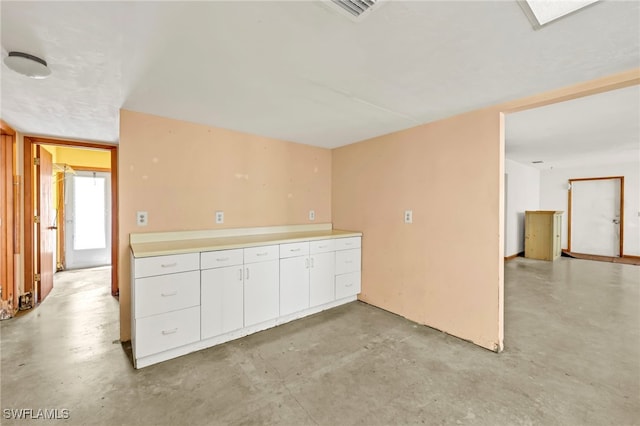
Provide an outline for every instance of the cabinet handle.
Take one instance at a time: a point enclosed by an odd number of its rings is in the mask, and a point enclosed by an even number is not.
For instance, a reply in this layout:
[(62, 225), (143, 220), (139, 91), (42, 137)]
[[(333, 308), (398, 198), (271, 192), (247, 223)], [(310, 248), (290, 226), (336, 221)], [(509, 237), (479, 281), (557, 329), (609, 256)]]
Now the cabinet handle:
[(320, 249), (328, 247), (325, 245), (318, 245), (319, 250)]
[(298, 249), (290, 249), (291, 252), (298, 252), (302, 249), (300, 248), (296, 248)]
[(264, 256), (268, 255), (268, 252), (264, 252), (260, 253), (257, 253), (257, 256)]
[(238, 280), (241, 281), (242, 281), (242, 268), (238, 269)]
[(175, 263), (165, 264), (161, 264), (161, 267), (164, 268), (175, 267), (177, 264), (177, 262), (173, 262)]
[(312, 256), (311, 261), (311, 268), (315, 267), (314, 266), (314, 259)]
[(352, 283), (348, 283), (350, 284), (345, 284), (345, 287), (350, 287), (354, 284)]
[(354, 243), (352, 242), (345, 242), (346, 247), (347, 246), (350, 246)]
[(344, 262), (345, 264), (349, 264), (353, 263), (353, 260), (345, 260)]
[(308, 269), (309, 267), (309, 260), (307, 257), (305, 260), (305, 268)]
[(250, 269), (248, 268), (246, 268), (246, 279), (249, 280), (250, 276)]
[(226, 257), (222, 258), (216, 258), (216, 261), (222, 262), (223, 261), (228, 261), (229, 259), (229, 257)]
[(173, 334), (177, 332), (178, 328), (174, 328), (174, 329), (167, 330), (163, 330), (162, 333), (164, 335), (168, 335)]
[(177, 294), (177, 290), (169, 293), (161, 293), (161, 296), (164, 297), (175, 296)]

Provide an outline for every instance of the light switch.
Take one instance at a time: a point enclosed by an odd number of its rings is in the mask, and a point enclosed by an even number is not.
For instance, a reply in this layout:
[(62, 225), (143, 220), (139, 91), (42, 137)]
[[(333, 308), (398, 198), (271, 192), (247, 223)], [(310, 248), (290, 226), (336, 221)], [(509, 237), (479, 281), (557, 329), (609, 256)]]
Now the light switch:
[(310, 221), (314, 221), (315, 219), (315, 212), (314, 210), (310, 210), (309, 213), (309, 219)]
[(136, 213), (136, 217), (137, 225), (140, 226), (147, 226), (148, 224), (148, 213), (145, 211), (139, 211)]
[(215, 214), (215, 218), (216, 224), (223, 224), (224, 222), (224, 212), (222, 211), (216, 211)]

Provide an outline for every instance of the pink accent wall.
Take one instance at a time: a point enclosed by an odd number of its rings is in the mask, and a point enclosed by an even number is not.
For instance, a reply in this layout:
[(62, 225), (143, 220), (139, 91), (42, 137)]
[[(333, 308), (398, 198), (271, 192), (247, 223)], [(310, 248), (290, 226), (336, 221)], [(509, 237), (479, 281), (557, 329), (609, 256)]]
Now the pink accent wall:
[[(410, 319), (471, 341), (490, 350), (501, 350), (503, 346), (503, 194), (504, 152), (503, 116), (497, 109), (472, 112), (350, 145), (333, 150), (332, 211), (334, 228), (363, 231), (363, 267), (361, 300)], [(404, 210), (413, 210), (413, 225), (402, 222)]]
[[(308, 210), (315, 209), (317, 223), (331, 223), (331, 178), (332, 158), (330, 150), (298, 144), (136, 112), (121, 110), (120, 118), (119, 169), (119, 269), (121, 336), (122, 341), (129, 340), (131, 327), (129, 233), (301, 224), (308, 223)], [(149, 226), (137, 227), (135, 219), (136, 211), (148, 211)], [(215, 210), (224, 210), (225, 224), (215, 225)]]

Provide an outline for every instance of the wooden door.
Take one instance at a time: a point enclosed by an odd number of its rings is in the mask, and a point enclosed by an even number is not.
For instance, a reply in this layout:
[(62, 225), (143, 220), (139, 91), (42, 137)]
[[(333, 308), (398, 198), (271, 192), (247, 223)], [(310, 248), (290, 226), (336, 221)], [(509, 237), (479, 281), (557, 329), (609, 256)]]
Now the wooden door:
[(37, 205), (38, 209), (36, 225), (37, 239), (38, 248), (37, 255), (36, 270), (39, 275), (40, 279), (37, 283), (37, 302), (41, 304), (53, 288), (53, 275), (55, 271), (55, 265), (54, 261), (55, 253), (55, 215), (53, 207), (54, 202), (52, 193), (53, 183), (52, 156), (47, 150), (38, 145), (36, 150), (37, 156), (36, 169), (37, 189)]

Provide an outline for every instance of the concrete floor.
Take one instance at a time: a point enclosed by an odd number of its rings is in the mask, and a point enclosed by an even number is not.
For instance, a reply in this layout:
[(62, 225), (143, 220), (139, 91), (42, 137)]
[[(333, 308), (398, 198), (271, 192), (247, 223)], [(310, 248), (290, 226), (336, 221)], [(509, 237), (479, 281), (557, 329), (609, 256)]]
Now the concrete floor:
[(317, 424), (326, 425), (457, 424), (627, 425), (640, 423), (640, 267), (562, 258), (553, 263), (519, 258), (505, 264), (506, 350), (499, 355), (365, 304), (357, 302), (236, 341), (136, 371), (118, 340), (118, 304), (109, 294), (108, 270), (59, 273), (51, 297), (33, 312), (1, 323), (1, 392), (2, 424), (49, 424), (45, 421), (6, 421), (6, 408), (69, 409), (70, 419), (50, 424), (101, 425)]

